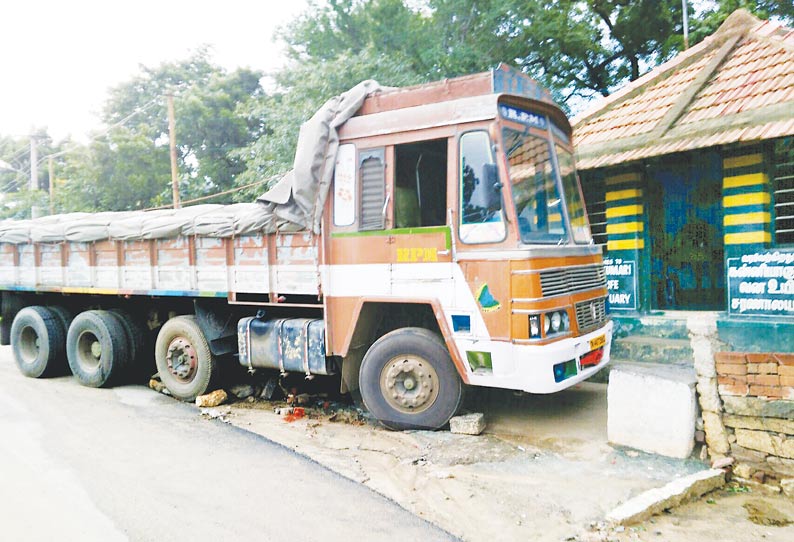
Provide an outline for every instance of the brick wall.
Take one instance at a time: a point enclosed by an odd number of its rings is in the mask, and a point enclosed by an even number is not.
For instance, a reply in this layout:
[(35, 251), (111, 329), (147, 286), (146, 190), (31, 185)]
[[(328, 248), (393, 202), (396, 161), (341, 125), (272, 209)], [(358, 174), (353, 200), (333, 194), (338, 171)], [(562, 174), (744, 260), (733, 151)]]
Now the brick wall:
[(721, 396), (759, 397), (773, 399), (789, 399), (794, 400), (794, 354), (760, 353), (718, 352), (715, 357), (718, 387)]
[(769, 476), (782, 478), (794, 476), (794, 354), (768, 353), (716, 352), (714, 356), (718, 391), (722, 406), (719, 418), (730, 448), (729, 454), (738, 461), (734, 473), (762, 480)]

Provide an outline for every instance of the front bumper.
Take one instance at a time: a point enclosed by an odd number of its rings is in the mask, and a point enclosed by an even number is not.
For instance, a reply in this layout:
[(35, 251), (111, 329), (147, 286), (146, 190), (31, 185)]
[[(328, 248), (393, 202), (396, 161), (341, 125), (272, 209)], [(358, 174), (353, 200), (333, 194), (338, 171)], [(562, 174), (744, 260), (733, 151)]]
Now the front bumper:
[[(456, 338), (456, 345), (463, 360), (467, 360), (467, 352), (489, 352), (492, 362), (491, 370), (481, 369), (472, 372), (469, 366), (468, 380), (470, 385), (511, 389), (541, 394), (552, 393), (565, 389), (592, 376), (608, 364), (610, 359), (613, 323), (609, 321), (603, 326), (582, 336), (563, 339), (553, 343), (542, 345), (532, 345), (516, 344), (504, 341), (486, 341)], [(591, 340), (597, 342), (604, 337), (603, 354), (597, 365), (583, 366), (582, 361), (588, 362), (586, 355), (593, 351)], [(568, 368), (575, 368), (573, 374), (558, 382), (555, 378), (554, 366), (568, 362)]]

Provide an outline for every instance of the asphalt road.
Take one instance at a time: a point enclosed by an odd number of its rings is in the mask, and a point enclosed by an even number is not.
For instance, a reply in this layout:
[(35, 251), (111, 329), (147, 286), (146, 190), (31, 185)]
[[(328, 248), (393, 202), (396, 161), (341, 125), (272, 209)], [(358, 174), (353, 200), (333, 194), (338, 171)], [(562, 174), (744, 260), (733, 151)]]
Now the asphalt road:
[(0, 347), (0, 540), (117, 541), (239, 540), (244, 541), (453, 540), (451, 536), (380, 496), (273, 442), (223, 423), (201, 419), (197, 409), (139, 386), (126, 386), (113, 389), (91, 389), (80, 386), (70, 377), (34, 380), (19, 374), (8, 347)]

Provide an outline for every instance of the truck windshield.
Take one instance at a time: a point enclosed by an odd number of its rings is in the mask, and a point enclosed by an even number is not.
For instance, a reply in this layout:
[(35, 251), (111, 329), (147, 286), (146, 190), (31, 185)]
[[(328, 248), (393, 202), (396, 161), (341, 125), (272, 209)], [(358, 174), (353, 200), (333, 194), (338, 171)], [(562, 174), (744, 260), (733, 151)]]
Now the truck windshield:
[[(547, 138), (536, 136), (527, 132), (505, 128), (502, 133), (508, 164), (512, 194), (516, 210), (521, 241), (525, 244), (543, 243), (558, 244), (565, 242), (571, 236), (576, 243), (588, 243), (590, 234), (574, 170), (572, 153), (555, 144), (564, 194), (560, 194), (552, 154), (552, 147)], [(567, 201), (570, 220), (570, 231), (564, 220), (563, 206)]]
[(574, 165), (573, 152), (558, 144), (554, 144), (557, 156), (563, 188), (568, 208), (568, 214), (570, 221), (571, 234), (575, 243), (584, 244), (588, 244), (592, 241), (592, 237), (581, 193), (579, 189), (579, 185)]

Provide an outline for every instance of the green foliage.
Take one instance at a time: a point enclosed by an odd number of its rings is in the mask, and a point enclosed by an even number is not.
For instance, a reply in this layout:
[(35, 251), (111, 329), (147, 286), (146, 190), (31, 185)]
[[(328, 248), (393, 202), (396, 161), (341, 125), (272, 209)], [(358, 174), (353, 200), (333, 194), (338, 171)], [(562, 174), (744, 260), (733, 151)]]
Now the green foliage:
[(40, 190), (30, 190), (26, 187), (14, 192), (2, 194), (2, 199), (0, 199), (0, 219), (28, 219), (32, 217), (32, 208), (37, 207), (42, 212), (47, 213), (49, 202), (48, 194)]
[(762, 19), (775, 18), (788, 25), (794, 24), (794, 2), (775, 0), (713, 0), (704, 2), (703, 10), (694, 20), (690, 18), (692, 43), (697, 43), (713, 33), (731, 13), (738, 9), (745, 9)]
[[(278, 175), (291, 169), (301, 124), (310, 118), (325, 101), (349, 89), (358, 82), (368, 79), (374, 79), (384, 86), (405, 86), (423, 81), (422, 77), (418, 75), (397, 56), (378, 54), (369, 47), (357, 52), (343, 51), (334, 59), (309, 62), (296, 59), (276, 75), (276, 91), (250, 105), (247, 111), (247, 121), (251, 126), (258, 122), (264, 127), (264, 134), (250, 145), (232, 154), (247, 164), (247, 170), (237, 178), (237, 185), (241, 186), (265, 180), (274, 181)], [(250, 201), (266, 190), (267, 186), (259, 185), (236, 194), (237, 201)]]
[(170, 203), (170, 161), (167, 146), (157, 145), (141, 131), (117, 126), (105, 137), (94, 142), (89, 146), (72, 150), (69, 155), (69, 159), (56, 177), (65, 179), (65, 182), (56, 184), (56, 203), (59, 209), (67, 211), (117, 211), (138, 209)]
[(166, 95), (174, 94), (180, 197), (185, 200), (219, 192), (234, 186), (235, 180), (247, 167), (237, 151), (259, 138), (262, 132), (261, 121), (239, 113), (261, 95), (260, 73), (244, 68), (230, 73), (211, 63), (207, 49), (201, 49), (185, 60), (160, 65), (156, 68), (142, 67), (140, 74), (111, 90), (102, 117), (111, 130), (80, 152), (71, 152), (63, 171), (67, 181), (57, 200), (64, 210), (129, 210), (169, 204), (172, 200)]

